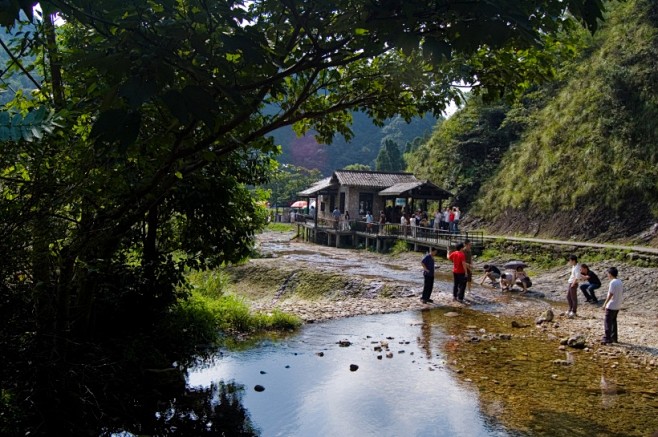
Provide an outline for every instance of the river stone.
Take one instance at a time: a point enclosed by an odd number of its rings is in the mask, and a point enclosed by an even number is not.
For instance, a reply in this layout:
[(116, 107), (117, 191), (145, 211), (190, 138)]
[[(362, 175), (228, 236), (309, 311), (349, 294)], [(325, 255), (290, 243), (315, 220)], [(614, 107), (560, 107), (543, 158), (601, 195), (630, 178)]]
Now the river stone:
[(453, 312), (447, 312), (447, 313), (443, 315), (446, 317), (458, 317), (459, 315), (459, 313)]
[(351, 345), (352, 344), (349, 340), (345, 339), (341, 340), (336, 343), (341, 347), (347, 347)]
[(316, 353), (317, 356), (322, 357), (324, 356), (324, 352), (320, 352)]
[(544, 311), (540, 317), (536, 319), (536, 324), (541, 324), (545, 322), (549, 322), (553, 321), (554, 317), (554, 313), (553, 312), (550, 308), (545, 311)]
[(265, 388), (261, 385), (256, 385), (254, 388), (255, 391), (257, 392), (261, 392), (265, 390)]
[(586, 346), (586, 340), (584, 336), (582, 335), (578, 334), (576, 335), (572, 335), (567, 341), (567, 345), (573, 348), (580, 349), (584, 349)]
[(354, 371), (358, 370), (359, 366), (355, 364), (350, 364), (350, 371), (354, 372)]

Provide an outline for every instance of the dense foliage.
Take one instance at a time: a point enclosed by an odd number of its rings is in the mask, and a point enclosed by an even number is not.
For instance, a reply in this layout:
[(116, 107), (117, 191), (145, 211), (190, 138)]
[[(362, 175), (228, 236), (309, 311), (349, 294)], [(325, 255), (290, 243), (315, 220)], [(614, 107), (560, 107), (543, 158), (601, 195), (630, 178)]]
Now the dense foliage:
[(430, 138), (412, 152), (406, 154), (409, 169), (421, 179), (428, 179), (455, 194), (454, 203), (467, 210), (475, 199), (481, 184), (497, 170), (512, 141), (517, 140), (519, 133), (516, 125), (504, 124), (509, 107), (503, 103), (485, 104), (477, 97), (469, 100), (466, 107), (441, 124)]
[[(168, 337), (157, 335), (162, 324), (186, 295), (185, 272), (240, 260), (249, 253), (253, 234), (265, 222), (259, 193), (248, 188), (268, 182), (277, 148), (269, 136), (277, 129), (292, 125), (299, 134), (314, 130), (320, 142), (330, 143), (337, 133), (350, 140), (352, 111), (364, 112), (378, 124), (398, 115), (406, 121), (428, 112), (439, 113), (450, 100), (461, 96), (452, 84), (462, 81), (491, 96), (522, 90), (551, 74), (554, 59), (543, 51), (554, 33), (574, 26), (565, 9), (593, 29), (601, 7), (597, 0), (452, 3), (423, 0), (392, 0), (374, 1), (262, 0), (256, 1), (46, 0), (40, 3), (46, 14), (33, 32), (20, 33), (10, 46), (12, 66), (32, 78), (33, 91), (20, 93), (2, 109), (18, 119), (37, 111), (54, 112), (58, 124), (51, 134), (15, 137), (0, 129), (0, 249), (7, 255), (0, 267), (3, 326), (0, 330), (0, 357), (9, 373), (2, 373), (2, 433), (70, 435), (93, 432), (97, 418), (115, 419), (140, 402), (118, 390), (127, 383), (143, 394), (150, 390), (144, 369), (170, 366), (174, 359)], [(23, 11), (31, 19), (35, 1), (13, 0), (0, 3), (0, 23), (10, 27)], [(56, 28), (50, 13), (59, 11), (63, 20)], [(125, 366), (129, 358), (136, 368)]]
[(653, 2), (639, 0), (610, 4), (609, 17), (600, 32), (593, 37), (584, 32), (559, 35), (555, 43), (579, 55), (573, 59), (563, 56), (552, 82), (527, 90), (519, 100), (511, 104), (469, 99), (465, 108), (438, 127), (431, 139), (407, 155), (409, 169), (457, 193), (459, 203), (468, 209), (470, 217), (498, 232), (518, 232), (549, 236), (609, 239), (636, 236), (651, 239), (655, 234), (643, 234), (658, 218), (658, 191), (656, 167), (656, 145), (658, 141), (658, 91), (655, 64), (658, 54), (658, 9)]
[(658, 72), (654, 63), (658, 56), (658, 7), (654, 1), (638, 0), (614, 5), (606, 24), (582, 59), (567, 69), (568, 80), (541, 109), (529, 113), (528, 127), (521, 141), (512, 148), (494, 178), (486, 184), (474, 212), (501, 227), (505, 226), (504, 215), (527, 216), (516, 230), (566, 236), (576, 235), (589, 238), (616, 238), (638, 235), (658, 219)]

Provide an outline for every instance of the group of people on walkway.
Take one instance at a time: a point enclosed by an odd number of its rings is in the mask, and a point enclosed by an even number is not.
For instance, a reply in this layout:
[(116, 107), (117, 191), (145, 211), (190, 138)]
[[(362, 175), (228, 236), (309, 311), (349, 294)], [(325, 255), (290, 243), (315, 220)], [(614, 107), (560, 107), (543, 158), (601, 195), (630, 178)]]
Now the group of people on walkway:
[(461, 218), (461, 212), (459, 206), (448, 206), (443, 211), (437, 210), (434, 215), (434, 219), (432, 225), (435, 230), (439, 230), (446, 231), (452, 233), (459, 233), (459, 225)]
[[(571, 255), (567, 258), (570, 269), (567, 284), (567, 301), (569, 305), (568, 318), (576, 318), (578, 305), (578, 288), (582, 292), (587, 302), (597, 305), (599, 301), (594, 292), (602, 286), (601, 281), (597, 274), (590, 269), (588, 265), (579, 263), (576, 255)], [(618, 277), (618, 270), (615, 266), (606, 270), (609, 281), (608, 292), (602, 308), (605, 312), (604, 325), (604, 335), (600, 343), (605, 345), (618, 342), (618, 336), (617, 315), (622, 306), (624, 293), (622, 281)], [(473, 268), (472, 261), (471, 242), (466, 240), (462, 243), (458, 243), (453, 251), (447, 250), (447, 259), (453, 262), (452, 272), (453, 276), (453, 300), (463, 304), (465, 292), (471, 281)], [(500, 286), (501, 290), (510, 290), (515, 284), (521, 286), (524, 294), (533, 284), (521, 264), (513, 271), (501, 273), (500, 269), (491, 264), (484, 264), (484, 275), (480, 282), (481, 286), (487, 278), (493, 287)], [(431, 249), (420, 261), (423, 268), (424, 284), (421, 299), (423, 303), (432, 303), (431, 295), (433, 290), (435, 272), (435, 257), (438, 251), (435, 247)]]

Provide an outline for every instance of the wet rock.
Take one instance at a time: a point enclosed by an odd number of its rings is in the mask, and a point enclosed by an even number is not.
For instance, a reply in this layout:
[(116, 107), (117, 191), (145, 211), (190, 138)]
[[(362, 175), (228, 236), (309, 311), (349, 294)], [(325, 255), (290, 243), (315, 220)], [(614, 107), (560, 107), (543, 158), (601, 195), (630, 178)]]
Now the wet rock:
[(377, 355), (377, 359), (381, 360), (383, 358), (382, 355)]
[(316, 353), (317, 356), (322, 357), (324, 356), (324, 352), (320, 352)]
[(375, 352), (380, 352), (382, 351), (382, 347), (380, 346), (375, 346), (374, 349)]
[(358, 370), (359, 366), (355, 364), (350, 364), (350, 371), (354, 372), (354, 371)]
[(261, 392), (265, 390), (264, 386), (260, 385), (255, 385), (254, 390), (257, 392)]
[(580, 349), (584, 349), (586, 346), (586, 338), (582, 335), (578, 334), (576, 335), (572, 335), (572, 336), (568, 338), (567, 343), (568, 346), (573, 348)]
[(511, 340), (512, 336), (512, 334), (501, 334), (503, 333), (499, 334), (498, 335), (497, 337), (502, 340)]
[(541, 324), (545, 322), (549, 322), (553, 321), (554, 317), (554, 313), (553, 313), (552, 309), (549, 308), (540, 315), (536, 320), (536, 324)]
[(525, 328), (529, 326), (526, 324), (522, 324), (516, 321), (512, 321), (511, 324), (512, 327), (515, 328)]
[(560, 341), (560, 345), (566, 346), (568, 343), (569, 338), (562, 338)]
[(286, 365), (285, 368), (288, 369), (290, 368), (290, 365)]
[(398, 351), (398, 354), (404, 354), (405, 352), (405, 350), (402, 350)]
[(261, 370), (260, 373), (260, 374), (264, 374), (262, 375), (266, 374), (266, 372)]
[(352, 345), (352, 344), (349, 340), (345, 339), (341, 340), (340, 340), (336, 343), (341, 347), (347, 347)]

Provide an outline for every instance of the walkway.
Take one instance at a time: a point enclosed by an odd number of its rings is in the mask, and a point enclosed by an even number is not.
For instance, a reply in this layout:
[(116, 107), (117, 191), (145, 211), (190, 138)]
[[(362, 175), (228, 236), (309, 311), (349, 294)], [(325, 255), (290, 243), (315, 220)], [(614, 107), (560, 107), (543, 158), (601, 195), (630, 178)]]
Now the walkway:
[(608, 249), (651, 254), (658, 255), (658, 248), (646, 246), (634, 246), (614, 244), (587, 242), (579, 241), (546, 239), (527, 237), (518, 237), (490, 235), (485, 235), (482, 237), (486, 240), (501, 240), (523, 242), (543, 244), (584, 247)]

